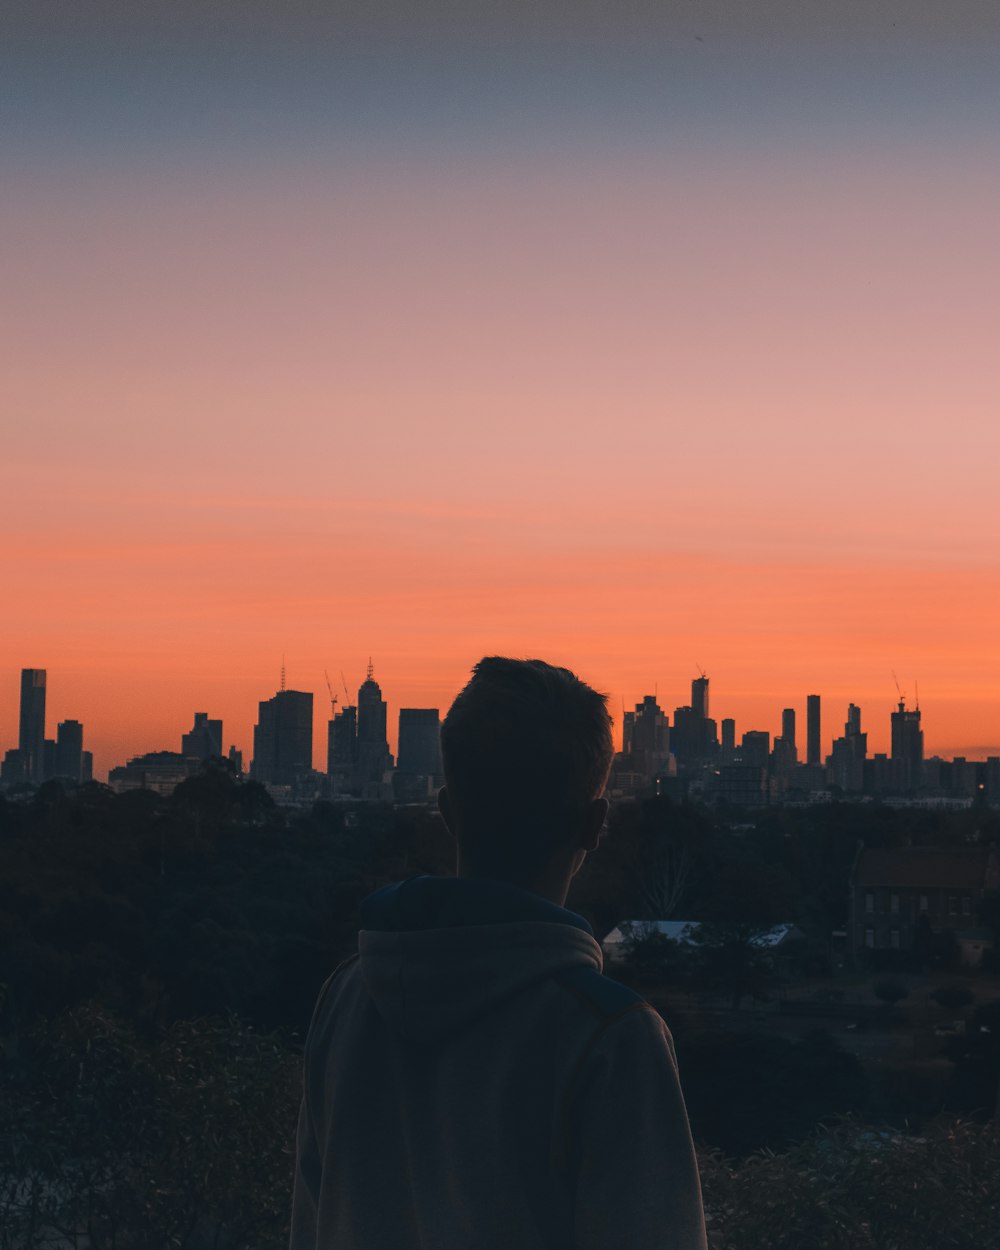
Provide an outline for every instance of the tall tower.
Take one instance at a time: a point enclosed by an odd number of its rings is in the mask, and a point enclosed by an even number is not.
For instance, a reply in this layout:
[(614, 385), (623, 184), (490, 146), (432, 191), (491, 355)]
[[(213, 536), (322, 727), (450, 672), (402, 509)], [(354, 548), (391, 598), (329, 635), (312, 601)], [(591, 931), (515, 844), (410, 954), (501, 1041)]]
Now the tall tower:
[(378, 798), (384, 773), (392, 767), (392, 758), (389, 751), (386, 732), (387, 724), (387, 706), (382, 697), (381, 689), (374, 679), (372, 662), (370, 658), (366, 679), (359, 688), (357, 710), (358, 756), (358, 777), (363, 797)]
[(254, 729), (254, 754), (251, 769), (252, 778), (265, 783), (290, 786), (312, 771), (313, 735), (313, 693), (282, 689), (270, 699), (259, 703), (258, 721)]
[(78, 783), (83, 780), (83, 725), (75, 720), (68, 720), (58, 724), (55, 752), (55, 762), (54, 773), (58, 777)]
[(709, 679), (703, 675), (692, 681), (691, 692), (691, 707), (695, 715), (700, 718), (705, 719), (709, 717)]
[(221, 719), (209, 719), (208, 714), (204, 712), (195, 712), (193, 729), (182, 736), (181, 753), (186, 756), (208, 759), (212, 757), (221, 757), (223, 753), (223, 723)]
[(807, 764), (821, 764), (821, 707), (820, 694), (809, 694), (807, 698)]
[(900, 699), (897, 710), (891, 714), (891, 757), (893, 765), (895, 783), (904, 791), (911, 791), (920, 785), (923, 760), (923, 733), (920, 727), (920, 707), (907, 711), (904, 700)]
[(21, 673), (19, 736), (19, 750), (25, 753), (28, 779), (40, 784), (44, 778), (46, 679), (46, 669), (23, 669)]
[(790, 749), (794, 750), (796, 745), (796, 713), (794, 708), (787, 708), (782, 710), (782, 728), (781, 737), (788, 745)]

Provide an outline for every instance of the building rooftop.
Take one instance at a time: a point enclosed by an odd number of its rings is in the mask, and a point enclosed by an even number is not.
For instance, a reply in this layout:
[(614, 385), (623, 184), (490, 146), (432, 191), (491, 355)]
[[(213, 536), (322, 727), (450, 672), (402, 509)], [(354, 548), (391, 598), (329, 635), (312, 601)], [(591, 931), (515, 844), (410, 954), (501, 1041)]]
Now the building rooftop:
[(932, 848), (866, 848), (861, 851), (853, 876), (854, 884), (860, 886), (888, 886), (963, 889), (990, 889), (1000, 885), (1000, 858), (995, 850), (988, 847)]

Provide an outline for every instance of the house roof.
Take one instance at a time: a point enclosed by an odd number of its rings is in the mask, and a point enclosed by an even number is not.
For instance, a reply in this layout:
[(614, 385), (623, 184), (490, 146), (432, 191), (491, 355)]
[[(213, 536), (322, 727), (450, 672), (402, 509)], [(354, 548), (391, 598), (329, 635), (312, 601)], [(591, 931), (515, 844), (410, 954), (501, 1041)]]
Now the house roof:
[(994, 851), (987, 847), (931, 848), (866, 848), (861, 851), (853, 876), (854, 883), (859, 886), (886, 886), (964, 889), (989, 889), (1000, 883), (1000, 864)]
[[(654, 930), (671, 940), (684, 945), (695, 943), (695, 934), (701, 922), (691, 921), (662, 921), (635, 920), (623, 922), (609, 933), (603, 940), (602, 946), (613, 949), (631, 936), (644, 936)], [(755, 935), (751, 940), (751, 944), (759, 947), (774, 948), (787, 940), (804, 936), (794, 924), (782, 924)]]

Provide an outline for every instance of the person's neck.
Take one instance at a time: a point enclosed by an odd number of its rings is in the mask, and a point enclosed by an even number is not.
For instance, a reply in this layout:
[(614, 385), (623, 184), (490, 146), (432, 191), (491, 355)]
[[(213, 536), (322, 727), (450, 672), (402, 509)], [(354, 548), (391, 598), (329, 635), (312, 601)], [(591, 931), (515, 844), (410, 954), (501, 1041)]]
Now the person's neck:
[(457, 859), (456, 874), (459, 878), (473, 878), (500, 881), (539, 896), (561, 907), (565, 906), (573, 874), (567, 866), (554, 864), (545, 865), (539, 870), (530, 874), (521, 875), (489, 865), (480, 864), (463, 857), (460, 851)]

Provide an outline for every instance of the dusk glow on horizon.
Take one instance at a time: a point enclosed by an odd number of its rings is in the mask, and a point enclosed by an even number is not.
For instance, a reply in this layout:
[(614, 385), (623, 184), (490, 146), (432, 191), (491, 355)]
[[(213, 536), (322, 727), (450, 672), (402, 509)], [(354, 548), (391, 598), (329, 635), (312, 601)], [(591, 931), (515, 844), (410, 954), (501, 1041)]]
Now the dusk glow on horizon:
[(20, 668), (48, 670), (48, 720), (81, 719), (98, 778), (133, 754), (177, 747), (197, 708), (211, 714), (249, 760), (258, 701), (275, 693), (284, 654), (289, 687), (315, 693), (315, 762), (325, 759), (327, 669), (342, 701), (341, 669), (354, 699), (370, 654), (389, 709), (391, 743), (399, 706), (446, 708), (482, 654), (536, 656), (571, 668), (609, 696), (614, 717), (654, 691), (670, 715), (701, 665), (712, 680), (712, 715), (776, 734), (783, 709), (822, 694), (824, 750), (859, 703), (872, 752), (887, 750), (896, 673), (912, 704), (918, 682), (927, 754), (1000, 754), (999, 385), (995, 360), (1000, 238), (1000, 11), (993, 3), (889, 3), (832, 16), (825, 2), (740, 4), (620, 7), (569, 12), (430, 7), (425, 20), (339, 5), (327, 16), (276, 8), (152, 4), (124, 18), (99, 5), (69, 8), (45, 1), (12, 20), (4, 46), (4, 410), (0, 489), (5, 550), (0, 642), (0, 753), (16, 744)]

